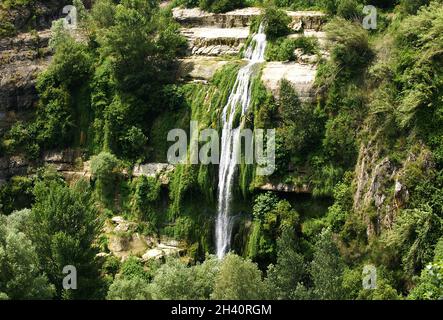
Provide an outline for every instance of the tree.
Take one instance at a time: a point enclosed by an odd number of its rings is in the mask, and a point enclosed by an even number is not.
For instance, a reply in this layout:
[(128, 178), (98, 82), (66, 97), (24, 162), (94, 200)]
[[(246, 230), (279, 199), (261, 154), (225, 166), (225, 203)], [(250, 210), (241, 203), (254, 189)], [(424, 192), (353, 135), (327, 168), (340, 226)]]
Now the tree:
[(111, 300), (148, 300), (152, 299), (151, 288), (149, 284), (145, 279), (138, 277), (127, 278), (125, 277), (117, 277), (111, 285), (108, 292), (106, 299)]
[(334, 299), (345, 299), (345, 294), (342, 285), (343, 274), (345, 265), (334, 242), (330, 229), (324, 229), (320, 235), (319, 235), (314, 247), (314, 257), (311, 263), (310, 269), (313, 285), (313, 294), (316, 299)]
[(185, 46), (186, 42), (178, 31), (178, 25), (172, 21), (170, 17), (162, 16), (157, 7), (156, 1), (131, 0), (125, 0), (115, 7), (114, 23), (99, 33), (100, 51), (103, 57), (110, 58), (113, 63), (111, 67), (118, 86), (123, 92), (134, 94), (138, 97), (145, 100), (153, 95), (153, 89), (172, 80), (168, 70), (181, 49)]
[(277, 262), (275, 266), (271, 264), (268, 269), (266, 282), (270, 292), (271, 297), (274, 299), (299, 299), (300, 288), (307, 282), (308, 276), (307, 266), (302, 255), (297, 250), (297, 244), (295, 241), (293, 232), (290, 228), (286, 228), (277, 242), (278, 249), (277, 258)]
[(191, 300), (209, 299), (213, 289), (217, 273), (219, 269), (219, 262), (215, 257), (210, 256), (202, 263), (188, 268), (184, 263), (177, 259), (170, 259), (156, 271), (152, 284), (152, 291), (154, 299), (167, 299), (172, 300), (176, 299)]
[(220, 271), (216, 277), (214, 291), (211, 296), (213, 299), (236, 300), (251, 300), (262, 299), (267, 295), (264, 283), (262, 280), (262, 275), (256, 264), (255, 264), (249, 260), (246, 260), (232, 253), (230, 253), (225, 256), (220, 267)]
[(286, 13), (286, 12), (273, 6), (267, 6), (263, 16), (263, 20), (265, 24), (265, 29), (264, 31), (267, 37), (271, 40), (275, 39), (279, 37), (287, 35), (290, 31), (289, 26), (290, 21), (291, 23), (291, 19)]
[(115, 186), (119, 175), (119, 162), (117, 158), (112, 154), (108, 152), (102, 152), (97, 155), (91, 158), (91, 171), (92, 175), (97, 181), (96, 189), (102, 202), (111, 207), (114, 199)]
[[(58, 298), (97, 298), (100, 293), (102, 283), (100, 279), (98, 262), (94, 259), (99, 250), (93, 245), (101, 225), (97, 216), (97, 212), (92, 201), (89, 187), (85, 181), (81, 180), (75, 184), (72, 188), (68, 187), (64, 181), (53, 178), (46, 178), (37, 182), (34, 189), (35, 203), (32, 209), (29, 227), (30, 237), (35, 246), (42, 270), (46, 272), (51, 283), (55, 285)], [(64, 267), (70, 265), (75, 266), (77, 273), (77, 290), (63, 290), (62, 281), (66, 275), (62, 273)]]
[(1, 299), (50, 299), (55, 295), (55, 290), (54, 286), (50, 284), (46, 275), (40, 271), (38, 257), (34, 245), (23, 231), (30, 217), (30, 209), (19, 210), (8, 216), (0, 215), (0, 293)]
[(281, 118), (282, 126), (279, 132), (285, 138), (286, 144), (286, 148), (293, 156), (297, 156), (308, 153), (311, 149), (310, 147), (318, 144), (320, 123), (318, 118), (315, 114), (314, 108), (309, 104), (305, 104), (300, 101), (297, 93), (289, 81), (283, 79), (280, 83), (280, 105), (279, 109)]
[(443, 229), (443, 222), (441, 218), (433, 212), (429, 206), (424, 206), (423, 208), (402, 210), (397, 217), (394, 225), (391, 231), (385, 235), (385, 240), (388, 248), (395, 252), (395, 256), (401, 257), (401, 261), (404, 270), (407, 275), (412, 276), (433, 260), (434, 254), (434, 247), (442, 233)]

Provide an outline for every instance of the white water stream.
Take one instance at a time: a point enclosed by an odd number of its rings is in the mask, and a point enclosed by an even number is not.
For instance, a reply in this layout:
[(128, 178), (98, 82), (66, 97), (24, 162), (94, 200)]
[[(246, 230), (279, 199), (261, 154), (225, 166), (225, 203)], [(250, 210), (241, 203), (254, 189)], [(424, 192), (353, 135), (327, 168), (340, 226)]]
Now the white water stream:
[(241, 107), (241, 116), (246, 113), (250, 103), (251, 97), (251, 77), (257, 64), (264, 62), (264, 57), (266, 42), (263, 25), (260, 25), (258, 32), (253, 38), (245, 53), (245, 58), (248, 62), (247, 65), (241, 68), (238, 73), (235, 84), (229, 97), (228, 101), (223, 110), (222, 115), (223, 131), (222, 129), (221, 151), (218, 178), (218, 209), (216, 223), (216, 249), (217, 257), (220, 259), (229, 251), (232, 231), (232, 217), (230, 214), (231, 209), (232, 191), (233, 180), (237, 162), (240, 127), (233, 128), (238, 108)]

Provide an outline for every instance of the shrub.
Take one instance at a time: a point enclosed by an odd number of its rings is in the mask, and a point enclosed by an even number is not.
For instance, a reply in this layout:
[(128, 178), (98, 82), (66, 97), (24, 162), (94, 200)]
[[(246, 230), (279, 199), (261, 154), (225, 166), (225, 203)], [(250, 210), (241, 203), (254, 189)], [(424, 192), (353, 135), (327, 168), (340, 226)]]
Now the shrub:
[(286, 14), (286, 12), (275, 7), (270, 6), (266, 8), (263, 16), (263, 20), (265, 24), (265, 28), (264, 31), (267, 37), (271, 40), (286, 35), (290, 32), (289, 26), (288, 26), (292, 19)]
[(112, 206), (116, 183), (118, 176), (118, 171), (119, 161), (114, 155), (107, 152), (101, 152), (99, 155), (91, 157), (91, 172), (93, 176), (97, 181), (97, 191), (101, 200), (108, 206)]
[(266, 49), (266, 61), (292, 61), (296, 59), (295, 53), (295, 49), (301, 49), (304, 54), (314, 54), (318, 52), (318, 42), (316, 38), (312, 37), (305, 37), (304, 36), (297, 38), (293, 39), (287, 38), (280, 38), (273, 42), (269, 42)]
[(358, 19), (361, 15), (362, 11), (357, 0), (339, 0), (337, 6), (337, 15), (338, 15), (346, 19)]
[[(239, 8), (243, 7), (245, 5), (245, 1), (243, 0), (200, 0), (200, 8), (207, 11), (217, 13), (221, 13), (233, 10)], [(188, 0), (185, 2), (190, 2), (192, 3), (193, 1)]]

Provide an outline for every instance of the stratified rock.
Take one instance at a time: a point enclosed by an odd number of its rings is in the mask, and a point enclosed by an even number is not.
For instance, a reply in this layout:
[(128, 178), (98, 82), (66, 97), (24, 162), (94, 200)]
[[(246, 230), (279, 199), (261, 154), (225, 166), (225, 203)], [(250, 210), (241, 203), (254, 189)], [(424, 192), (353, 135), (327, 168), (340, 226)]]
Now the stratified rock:
[(174, 170), (174, 166), (168, 163), (149, 163), (147, 164), (139, 164), (134, 167), (133, 172), (133, 176), (136, 177), (144, 175), (145, 176), (154, 178), (158, 178), (162, 184), (169, 184), (169, 173)]
[(31, 113), (38, 98), (35, 86), (37, 75), (49, 65), (51, 51), (47, 48), (50, 35), (50, 31), (46, 30), (35, 33), (29, 33), (21, 34), (13, 38), (0, 39), (0, 129), (7, 129), (18, 120), (23, 120), (27, 118), (27, 114)]
[[(206, 26), (222, 28), (226, 28), (245, 27), (250, 25), (254, 17), (261, 15), (262, 9), (254, 7), (250, 7), (239, 9), (224, 13), (211, 13), (203, 11), (198, 8), (189, 8), (173, 8), (173, 18), (183, 26)], [(301, 29), (310, 29), (319, 30), (326, 21), (326, 16), (324, 13), (316, 11), (286, 11), (292, 20), (290, 27), (297, 31)]]
[(312, 192), (311, 188), (307, 185), (298, 186), (296, 185), (290, 185), (282, 183), (272, 184), (274, 183), (267, 183), (258, 187), (259, 190), (272, 191), (290, 193), (306, 193), (308, 194)]
[(208, 26), (222, 28), (226, 28), (245, 27), (250, 25), (252, 21), (252, 18), (261, 14), (261, 9), (250, 7), (236, 10), (225, 13), (212, 13), (206, 12), (198, 8), (180, 8), (178, 7), (173, 9), (173, 16), (176, 21), (185, 26)]
[(0, 179), (2, 180), (6, 180), (11, 177), (17, 175), (25, 175), (27, 174), (29, 162), (27, 161), (25, 157), (16, 155), (18, 156), (4, 157), (0, 158)]
[(229, 62), (215, 57), (195, 56), (194, 56), (180, 60), (179, 77), (184, 79), (189, 78), (199, 80), (209, 80), (213, 77), (217, 70), (221, 69), (225, 65)]
[(197, 27), (195, 28), (185, 28), (181, 29), (181, 33), (188, 39), (190, 54), (195, 55), (217, 56), (220, 55), (235, 55), (239, 53), (249, 35), (249, 27), (241, 28), (233, 28)]
[(309, 101), (313, 99), (314, 95), (313, 87), (317, 69), (315, 65), (306, 64), (302, 64), (295, 62), (269, 62), (264, 65), (261, 79), (266, 88), (272, 92), (275, 96), (279, 96), (280, 81), (284, 79), (288, 80), (294, 88), (302, 101)]
[(151, 249), (147, 250), (145, 254), (143, 254), (142, 259), (144, 261), (152, 260), (156, 260), (160, 259), (165, 255), (163, 251), (155, 248), (156, 249)]

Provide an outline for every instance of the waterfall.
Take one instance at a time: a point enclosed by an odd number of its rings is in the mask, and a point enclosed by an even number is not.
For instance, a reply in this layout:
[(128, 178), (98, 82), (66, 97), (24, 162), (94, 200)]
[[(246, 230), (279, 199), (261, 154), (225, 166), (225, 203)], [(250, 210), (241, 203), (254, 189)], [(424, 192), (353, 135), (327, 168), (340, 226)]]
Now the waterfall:
[(239, 70), (234, 86), (229, 96), (228, 101), (222, 112), (222, 119), (223, 126), (221, 144), (221, 151), (218, 178), (218, 206), (216, 224), (216, 252), (219, 259), (223, 258), (230, 248), (230, 243), (233, 223), (230, 213), (233, 180), (236, 167), (237, 152), (239, 142), (240, 126), (233, 128), (238, 106), (241, 107), (241, 114), (244, 115), (249, 107), (251, 96), (251, 90), (250, 81), (256, 65), (264, 61), (264, 55), (266, 44), (266, 37), (263, 30), (263, 25), (261, 24), (258, 31), (253, 38), (245, 53), (245, 58), (248, 63)]

